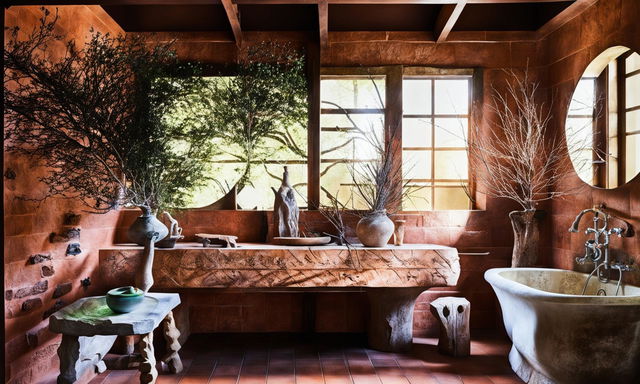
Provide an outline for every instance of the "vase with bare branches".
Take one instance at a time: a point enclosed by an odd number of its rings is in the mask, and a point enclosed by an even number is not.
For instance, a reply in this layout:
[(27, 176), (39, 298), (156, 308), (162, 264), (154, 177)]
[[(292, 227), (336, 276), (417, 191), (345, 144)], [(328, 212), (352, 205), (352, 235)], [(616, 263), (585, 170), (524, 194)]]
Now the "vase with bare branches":
[(537, 262), (539, 241), (539, 218), (536, 211), (541, 202), (555, 198), (571, 192), (553, 190), (554, 186), (570, 172), (566, 162), (567, 147), (548, 130), (551, 119), (551, 102), (546, 101), (538, 83), (532, 80), (527, 70), (522, 74), (518, 74), (513, 71), (506, 71), (507, 83), (503, 92), (494, 91), (490, 105), (490, 111), (495, 117), (494, 126), (498, 129), (482, 134), (476, 126), (473, 139), (469, 145), (470, 160), (476, 171), (476, 179), (487, 195), (496, 198), (506, 198), (519, 204), (523, 210), (512, 211), (509, 215), (514, 233), (514, 245), (512, 257), (512, 267), (534, 266)]

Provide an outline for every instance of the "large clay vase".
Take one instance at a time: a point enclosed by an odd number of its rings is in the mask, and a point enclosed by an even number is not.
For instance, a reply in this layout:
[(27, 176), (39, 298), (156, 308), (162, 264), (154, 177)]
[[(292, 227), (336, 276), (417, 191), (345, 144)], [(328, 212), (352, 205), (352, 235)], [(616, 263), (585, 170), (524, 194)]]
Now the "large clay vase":
[(145, 246), (150, 233), (157, 233), (156, 241), (163, 239), (168, 235), (169, 231), (167, 227), (159, 220), (156, 217), (148, 206), (139, 206), (143, 214), (137, 218), (129, 228), (128, 233), (129, 240), (139, 245)]
[(536, 210), (524, 210), (522, 211), (513, 211), (509, 213), (514, 233), (514, 244), (511, 267), (532, 267), (536, 265), (538, 256), (539, 236), (539, 220), (536, 214)]
[(358, 223), (356, 229), (356, 233), (358, 238), (362, 244), (368, 247), (382, 247), (386, 246), (394, 231), (395, 227), (393, 222), (387, 215), (385, 210), (380, 211), (374, 211), (362, 218)]

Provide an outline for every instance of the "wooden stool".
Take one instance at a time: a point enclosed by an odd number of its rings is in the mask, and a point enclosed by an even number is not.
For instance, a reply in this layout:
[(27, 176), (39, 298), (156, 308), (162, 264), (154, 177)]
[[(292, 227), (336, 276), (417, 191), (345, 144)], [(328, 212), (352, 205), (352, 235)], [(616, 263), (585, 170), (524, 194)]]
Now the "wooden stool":
[(439, 319), (440, 325), (440, 334), (438, 348), (441, 353), (461, 357), (470, 355), (470, 332), (469, 328), (470, 318), (470, 302), (464, 298), (454, 297), (442, 297), (431, 302), (430, 307), (434, 316)]
[[(178, 341), (180, 333), (175, 326), (172, 310), (181, 302), (177, 293), (147, 293), (142, 303), (131, 312), (120, 314), (114, 313), (107, 307), (105, 296), (101, 296), (82, 298), (50, 316), (49, 327), (52, 332), (62, 334), (62, 342), (57, 350), (60, 361), (60, 374), (57, 379), (57, 384), (70, 384), (76, 382), (85, 370), (84, 358), (80, 353), (81, 345), (85, 340), (96, 339), (98, 335), (114, 336), (108, 340), (112, 343), (115, 336), (142, 335), (139, 345), (140, 351), (140, 384), (155, 383), (158, 375), (153, 344), (153, 330), (162, 324), (164, 337), (167, 343), (166, 351), (162, 358), (170, 373), (179, 373), (183, 367), (178, 352), (181, 346)], [(104, 363), (99, 355), (96, 365), (104, 369)]]

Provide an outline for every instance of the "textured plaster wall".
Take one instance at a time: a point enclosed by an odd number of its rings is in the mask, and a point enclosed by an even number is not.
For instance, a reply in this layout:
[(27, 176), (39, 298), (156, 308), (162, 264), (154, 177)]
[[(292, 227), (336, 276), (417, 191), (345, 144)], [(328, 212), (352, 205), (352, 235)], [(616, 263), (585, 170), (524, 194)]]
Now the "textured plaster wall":
[[(56, 350), (61, 338), (47, 331), (48, 322), (46, 318), (52, 311), (81, 297), (102, 292), (97, 273), (98, 249), (112, 242), (118, 216), (117, 212), (104, 215), (90, 215), (82, 212), (82, 208), (72, 200), (50, 199), (39, 204), (18, 199), (17, 196), (37, 197), (43, 186), (37, 179), (47, 171), (31, 163), (28, 159), (5, 152), (3, 173), (4, 183), (4, 235), (5, 355), (4, 368), (6, 380), (12, 383), (34, 383), (57, 370), (58, 362)], [(101, 32), (120, 33), (120, 29), (100, 7), (94, 6), (59, 7), (59, 18), (57, 32), (75, 40), (79, 44), (83, 44), (89, 36), (90, 27)], [(38, 21), (41, 14), (39, 7), (11, 7), (5, 11), (5, 26), (20, 26), (22, 35), (31, 31)], [(62, 233), (65, 215), (70, 212), (81, 215), (79, 221), (73, 227), (81, 227), (80, 238), (69, 241), (50, 242), (50, 233)], [(50, 47), (46, 54), (59, 58), (65, 51), (62, 43)], [(78, 243), (82, 252), (76, 255), (66, 255), (70, 243)], [(86, 290), (81, 285), (81, 279), (91, 277), (92, 284)]]
[[(601, 0), (581, 14), (547, 37), (542, 43), (542, 47), (547, 56), (548, 66), (548, 83), (555, 100), (554, 121), (554, 128), (559, 137), (564, 141), (564, 120), (573, 91), (584, 70), (592, 60), (608, 47), (619, 45), (627, 46), (640, 53), (640, 0)], [(606, 190), (587, 186), (574, 172), (558, 187), (566, 190), (578, 187), (580, 193), (561, 200), (555, 200), (551, 206), (552, 216), (551, 258), (550, 265), (558, 268), (583, 270), (591, 266), (576, 266), (575, 257), (584, 255), (585, 234), (571, 234), (567, 231), (578, 212), (594, 205), (604, 204), (611, 210), (632, 223), (638, 232), (640, 228), (640, 177), (636, 177), (629, 183), (616, 189)], [(613, 237), (611, 243), (612, 252), (622, 260), (635, 260), (636, 265), (640, 263), (640, 233), (634, 237), (623, 239)], [(640, 285), (640, 271), (627, 275), (627, 281)]]

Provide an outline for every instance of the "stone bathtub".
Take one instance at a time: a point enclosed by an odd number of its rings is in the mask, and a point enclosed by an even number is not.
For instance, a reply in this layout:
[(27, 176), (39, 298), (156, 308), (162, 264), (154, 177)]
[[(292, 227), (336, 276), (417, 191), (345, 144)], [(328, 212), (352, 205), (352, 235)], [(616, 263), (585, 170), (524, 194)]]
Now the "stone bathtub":
[[(530, 384), (574, 384), (607, 383), (623, 384), (640, 383), (640, 288), (622, 284), (618, 297), (614, 296), (617, 280), (606, 284), (600, 283), (596, 277), (591, 277), (585, 296), (581, 295), (587, 274), (564, 270), (533, 268), (499, 268), (486, 271), (485, 278), (492, 286), (499, 300), (502, 309), (505, 328), (513, 344), (509, 357), (512, 368), (521, 379)], [(605, 289), (607, 296), (595, 296), (599, 289)]]

